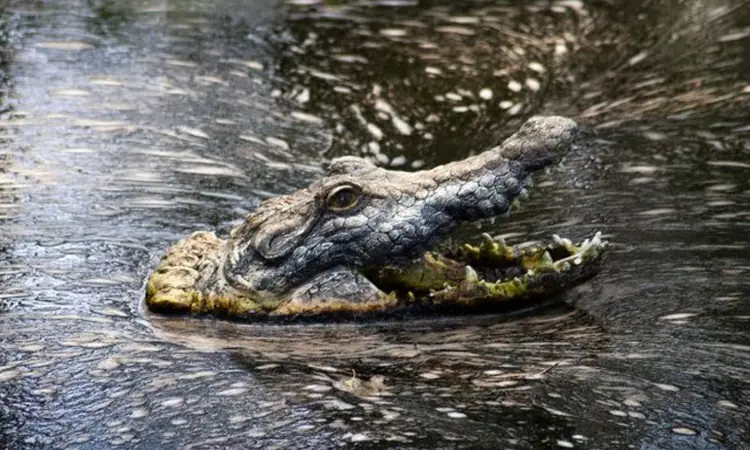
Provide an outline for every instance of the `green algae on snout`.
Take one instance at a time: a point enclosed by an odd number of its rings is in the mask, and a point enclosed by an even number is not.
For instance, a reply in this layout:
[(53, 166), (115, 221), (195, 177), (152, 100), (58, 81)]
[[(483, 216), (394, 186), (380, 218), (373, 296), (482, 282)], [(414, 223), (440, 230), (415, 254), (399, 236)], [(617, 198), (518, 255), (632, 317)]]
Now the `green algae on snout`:
[(171, 247), (163, 257), (159, 265), (149, 278), (146, 288), (146, 302), (149, 308), (155, 311), (171, 313), (187, 313), (196, 315), (211, 314), (219, 316), (237, 318), (260, 314), (266, 314), (278, 308), (280, 301), (240, 293), (224, 294), (217, 294), (206, 289), (206, 277), (215, 274), (219, 263), (217, 259), (220, 249), (225, 243), (212, 232), (196, 232)]
[(178, 242), (168, 250), (147, 282), (145, 301), (150, 310), (163, 313), (178, 313), (196, 315), (210, 315), (239, 320), (264, 317), (291, 317), (299, 315), (333, 314), (340, 313), (356, 314), (386, 311), (395, 307), (397, 302), (395, 295), (385, 293), (376, 301), (358, 303), (335, 299), (319, 299), (315, 303), (302, 305), (279, 298), (235, 289), (230, 286), (219, 272), (223, 247), (227, 243), (211, 232), (196, 232)]
[(280, 302), (270, 301), (266, 299), (237, 296), (218, 295), (211, 293), (204, 293), (193, 288), (175, 289), (165, 289), (159, 290), (155, 287), (156, 283), (150, 281), (147, 286), (147, 304), (154, 311), (174, 313), (187, 313), (197, 315), (211, 314), (222, 317), (240, 318), (274, 311), (278, 306)]

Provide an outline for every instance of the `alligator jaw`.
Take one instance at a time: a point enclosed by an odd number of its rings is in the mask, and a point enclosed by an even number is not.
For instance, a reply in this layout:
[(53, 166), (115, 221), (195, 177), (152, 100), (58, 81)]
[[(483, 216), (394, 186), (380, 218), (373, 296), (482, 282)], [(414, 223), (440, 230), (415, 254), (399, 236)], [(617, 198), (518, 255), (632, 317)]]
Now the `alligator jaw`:
[(568, 239), (554, 235), (551, 243), (545, 244), (538, 243), (526, 246), (508, 246), (502, 238), (495, 239), (484, 233), (481, 245), (465, 244), (444, 254), (427, 251), (421, 260), (407, 267), (386, 267), (368, 271), (368, 276), (378, 286), (394, 293), (402, 304), (418, 303), (431, 309), (444, 309), (493, 306), (545, 297), (551, 297), (581, 283), (597, 273), (608, 243), (601, 238), (601, 233), (597, 232), (593, 237), (577, 244)]
[(209, 314), (230, 319), (325, 316), (330, 317), (385, 313), (392, 317), (403, 317), (403, 313), (448, 311), (459, 312), (527, 303), (543, 298), (550, 298), (583, 282), (598, 272), (607, 246), (599, 233), (579, 244), (557, 236), (548, 244), (536, 244), (524, 247), (507, 245), (502, 239), (495, 239), (485, 234), (480, 245), (465, 244), (444, 254), (428, 252), (412, 266), (372, 268), (363, 272), (374, 284), (386, 292), (378, 302), (358, 304), (339, 301), (322, 301), (314, 308), (299, 310), (284, 301), (257, 294), (251, 295), (234, 290), (221, 278), (220, 259), (226, 242), (209, 232), (198, 232), (179, 242), (164, 257), (161, 264), (148, 281), (146, 301), (151, 310), (167, 313)]

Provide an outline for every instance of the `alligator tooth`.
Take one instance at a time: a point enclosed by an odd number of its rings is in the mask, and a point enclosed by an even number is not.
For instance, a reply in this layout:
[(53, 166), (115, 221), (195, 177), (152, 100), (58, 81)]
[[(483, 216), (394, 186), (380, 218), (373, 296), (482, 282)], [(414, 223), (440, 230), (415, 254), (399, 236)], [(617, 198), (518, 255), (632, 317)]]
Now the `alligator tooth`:
[(575, 245), (574, 245), (570, 239), (566, 238), (562, 238), (558, 235), (554, 233), (553, 238), (553, 239), (556, 245), (560, 247), (562, 247), (566, 249), (571, 253), (575, 253), (576, 249)]
[(551, 255), (548, 251), (544, 251), (544, 252), (541, 258), (541, 262), (546, 266), (550, 266), (554, 264), (554, 261)]
[(467, 265), (466, 267), (465, 265), (465, 273), (464, 280), (467, 281), (474, 282), (479, 281), (479, 277), (477, 273), (471, 266)]
[(481, 237), (482, 241), (480, 248), (480, 254), (490, 254), (497, 253), (499, 248), (502, 248), (503, 242), (498, 242), (492, 238), (489, 234), (483, 233)]

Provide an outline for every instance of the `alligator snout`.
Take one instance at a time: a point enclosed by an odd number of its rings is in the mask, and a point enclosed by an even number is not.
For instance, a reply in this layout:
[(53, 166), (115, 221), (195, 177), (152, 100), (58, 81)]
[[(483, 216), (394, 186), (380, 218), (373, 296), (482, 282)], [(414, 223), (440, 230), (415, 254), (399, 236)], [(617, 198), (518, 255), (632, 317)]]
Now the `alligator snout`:
[(552, 164), (567, 151), (576, 136), (578, 128), (574, 121), (560, 116), (546, 117), (535, 116), (531, 118), (514, 134), (499, 145), (476, 156), (432, 169), (427, 171), (414, 173), (415, 184), (426, 186), (434, 183), (432, 202), (441, 210), (446, 211), (456, 222), (471, 221), (495, 216), (507, 212), (514, 198), (525, 194), (525, 188), (530, 174)]
[(578, 134), (577, 124), (572, 120), (564, 117), (556, 116), (547, 117), (541, 116), (534, 116), (525, 122), (519, 130), (499, 146), (502, 157), (520, 162), (527, 172), (533, 172), (553, 163), (569, 149), (570, 145), (576, 138)]

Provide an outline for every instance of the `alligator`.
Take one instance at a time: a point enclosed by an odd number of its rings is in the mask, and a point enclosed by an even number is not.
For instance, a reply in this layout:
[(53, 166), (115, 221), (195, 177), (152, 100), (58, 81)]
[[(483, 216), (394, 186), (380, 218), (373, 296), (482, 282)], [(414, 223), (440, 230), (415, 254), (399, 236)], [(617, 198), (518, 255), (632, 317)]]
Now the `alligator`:
[(434, 250), (458, 224), (508, 214), (515, 201), (527, 197), (531, 174), (555, 163), (570, 147), (579, 131), (575, 122), (560, 116), (535, 116), (526, 121), (519, 130), (498, 146), (466, 159), (416, 172), (388, 170), (359, 157), (345, 156), (332, 160), (324, 177), (303, 190), (266, 200), (223, 240), (208, 231), (195, 232), (169, 249), (147, 283), (146, 302), (151, 311), (205, 314), (234, 318), (315, 316), (341, 313), (358, 316), (364, 313), (394, 312), (411, 309), (458, 309), (555, 295), (590, 278), (598, 270), (606, 245), (599, 233), (580, 244), (555, 236), (552, 243), (509, 246), (502, 240), (483, 235), (481, 243), (460, 245)]

